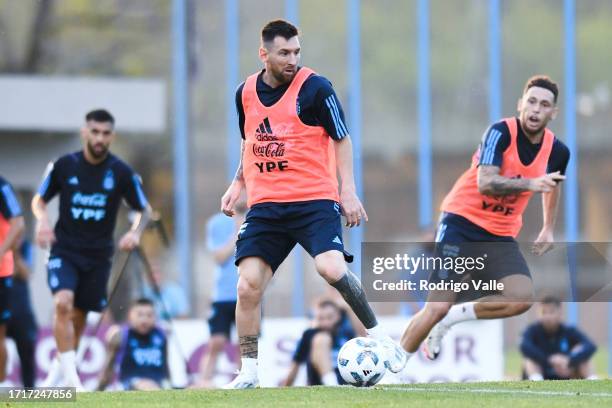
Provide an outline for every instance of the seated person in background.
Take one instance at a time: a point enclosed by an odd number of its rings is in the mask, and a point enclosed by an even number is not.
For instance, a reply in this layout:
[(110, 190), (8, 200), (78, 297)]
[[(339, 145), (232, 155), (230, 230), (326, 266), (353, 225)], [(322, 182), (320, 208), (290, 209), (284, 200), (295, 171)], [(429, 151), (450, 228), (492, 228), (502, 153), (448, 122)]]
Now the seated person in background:
[(169, 388), (167, 358), (167, 339), (165, 334), (156, 324), (154, 304), (150, 299), (142, 298), (132, 304), (128, 313), (128, 324), (121, 326), (112, 326), (107, 333), (107, 361), (100, 380), (98, 390), (104, 390), (112, 381), (116, 369), (119, 374), (119, 380), (126, 390), (155, 390), (163, 388)]
[(562, 311), (560, 299), (552, 297), (545, 297), (539, 305), (538, 316), (538, 321), (529, 326), (525, 331), (520, 346), (524, 359), (524, 379), (534, 380), (553, 379), (596, 379), (591, 359), (596, 350), (596, 346), (581, 332), (577, 328), (565, 325), (562, 321)]
[(291, 368), (286, 378), (280, 385), (285, 386), (291, 386), (294, 382), (301, 364), (306, 363), (307, 369), (308, 385), (336, 385), (345, 383), (342, 379), (337, 368), (337, 354), (344, 343), (354, 337), (355, 333), (346, 315), (334, 301), (324, 300), (316, 305), (313, 322), (313, 327), (304, 331), (295, 351)]

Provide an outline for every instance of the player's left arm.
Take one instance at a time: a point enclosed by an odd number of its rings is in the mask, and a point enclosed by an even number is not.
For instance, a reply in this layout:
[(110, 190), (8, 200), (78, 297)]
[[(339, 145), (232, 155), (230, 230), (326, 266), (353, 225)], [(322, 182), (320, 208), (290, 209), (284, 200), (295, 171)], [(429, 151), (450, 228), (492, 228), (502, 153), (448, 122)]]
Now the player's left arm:
[[(556, 185), (551, 191), (542, 193), (543, 225), (536, 239), (532, 248), (532, 252), (537, 255), (543, 255), (551, 249), (554, 241), (554, 230), (556, 223), (558, 211), (559, 199), (561, 191), (561, 184), (558, 180)], [(559, 142), (556, 142), (551, 153), (551, 159), (552, 165), (549, 172), (558, 172), (564, 176), (569, 158), (569, 150)]]
[(136, 173), (131, 173), (124, 196), (130, 207), (136, 211), (130, 230), (123, 235), (119, 242), (119, 249), (126, 251), (131, 251), (139, 245), (142, 234), (152, 217), (152, 210), (143, 191), (141, 179)]
[(10, 184), (6, 183), (1, 186), (0, 191), (0, 212), (5, 219), (8, 220), (9, 225), (9, 229), (4, 240), (0, 244), (0, 257), (4, 256), (5, 253), (15, 247), (23, 232), (25, 227), (24, 217), (23, 217), (21, 208), (13, 189)]
[(341, 181), (340, 196), (340, 204), (346, 219), (346, 226), (352, 227), (359, 226), (362, 220), (368, 221), (368, 217), (362, 204), (357, 195), (353, 167), (353, 153), (352, 142), (345, 122), (343, 109), (330, 82), (323, 77), (314, 75), (307, 82), (314, 92), (314, 109), (317, 122), (322, 126), (334, 141), (334, 146), (337, 169)]

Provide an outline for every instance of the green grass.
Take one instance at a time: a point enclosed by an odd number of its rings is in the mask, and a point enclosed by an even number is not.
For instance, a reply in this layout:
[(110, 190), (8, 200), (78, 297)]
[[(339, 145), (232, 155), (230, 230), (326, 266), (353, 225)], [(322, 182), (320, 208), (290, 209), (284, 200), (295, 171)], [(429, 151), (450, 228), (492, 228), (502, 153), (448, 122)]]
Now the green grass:
[[(263, 407), (267, 408), (302, 407), (422, 407), (429, 408), (480, 407), (511, 408), (534, 407), (612, 407), (612, 380), (592, 381), (520, 382), (498, 382), (459, 384), (386, 385), (365, 389), (347, 387), (307, 387), (226, 391), (222, 390), (182, 390), (147, 392), (103, 392), (79, 394), (76, 403), (27, 404), (28, 407), (40, 406), (109, 408), (122, 407), (219, 407), (238, 406), (252, 408)], [(19, 404), (7, 404), (7, 406), (16, 406)]]

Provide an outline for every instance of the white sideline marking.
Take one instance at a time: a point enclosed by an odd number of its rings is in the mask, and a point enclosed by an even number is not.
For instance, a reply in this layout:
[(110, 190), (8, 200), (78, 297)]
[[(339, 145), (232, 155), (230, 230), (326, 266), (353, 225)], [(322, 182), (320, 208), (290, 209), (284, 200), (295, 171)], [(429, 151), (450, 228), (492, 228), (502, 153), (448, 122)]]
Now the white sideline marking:
[(372, 388), (364, 388), (366, 389), (409, 392), (440, 392), (451, 393), (455, 392), (466, 393), (491, 393), (495, 394), (500, 393), (515, 395), (523, 394), (528, 395), (557, 396), (590, 397), (595, 397), (612, 398), (612, 393), (602, 392), (556, 391), (522, 390), (500, 389), (455, 388), (431, 388), (405, 387), (376, 387)]

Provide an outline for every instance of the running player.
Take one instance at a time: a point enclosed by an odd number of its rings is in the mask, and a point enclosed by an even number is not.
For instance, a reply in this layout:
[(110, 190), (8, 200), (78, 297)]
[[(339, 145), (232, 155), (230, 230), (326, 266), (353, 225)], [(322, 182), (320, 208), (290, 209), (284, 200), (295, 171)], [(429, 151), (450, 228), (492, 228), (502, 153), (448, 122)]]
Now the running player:
[(156, 313), (153, 302), (145, 297), (137, 300), (132, 304), (128, 313), (128, 323), (123, 326), (114, 326), (110, 328), (107, 334), (108, 347), (106, 364), (101, 376), (98, 390), (103, 391), (112, 381), (116, 370), (119, 374), (119, 379), (125, 390), (155, 390), (170, 387), (167, 352), (167, 338), (163, 330), (156, 326)]
[[(404, 352), (383, 334), (359, 281), (348, 269), (345, 261), (352, 262), (352, 257), (343, 247), (340, 212), (346, 216), (346, 226), (356, 227), (368, 217), (356, 193), (353, 173), (351, 140), (345, 124), (343, 111), (330, 82), (307, 67), (299, 67), (300, 45), (297, 28), (283, 20), (270, 21), (263, 29), (259, 54), (265, 69), (250, 76), (237, 88), (236, 99), (242, 142), (241, 162), (234, 179), (221, 200), (221, 209), (228, 216), (234, 215), (234, 208), (242, 189), (246, 188), (249, 211), (239, 233), (236, 249), (236, 264), (239, 268), (238, 294), (236, 320), (239, 337), (242, 366), (240, 374), (227, 388), (249, 388), (258, 386), (257, 366), (261, 300), (265, 289), (277, 268), (298, 242), (314, 258), (316, 269), (325, 280), (339, 291), (372, 336), (381, 339), (388, 349), (390, 370), (399, 371), (407, 360)], [(338, 187), (337, 170), (341, 180), (340, 195)]]
[(7, 352), (5, 344), (7, 329), (7, 323), (11, 316), (11, 290), (13, 283), (14, 264), (13, 255), (13, 251), (21, 236), (25, 225), (22, 211), (12, 186), (0, 175), (0, 385), (4, 382), (6, 378)]
[[(106, 290), (113, 252), (113, 233), (120, 204), (124, 198), (131, 208), (138, 212), (129, 231), (119, 240), (119, 249), (127, 251), (134, 249), (139, 243), (141, 234), (149, 219), (150, 209), (143, 191), (140, 178), (129, 166), (109, 151), (110, 146), (116, 136), (113, 117), (107, 110), (93, 110), (86, 115), (85, 124), (81, 130), (83, 150), (65, 155), (49, 165), (40, 189), (33, 199), (32, 208), (37, 221), (36, 232), (36, 243), (44, 248), (51, 248), (48, 263), (48, 283), (53, 295), (55, 308), (54, 313), (53, 330), (57, 345), (59, 363), (53, 364), (45, 385), (52, 385), (60, 372), (67, 386), (82, 388), (76, 369), (75, 354), (82, 333), (85, 327), (87, 311), (100, 311), (107, 305)], [(54, 230), (50, 226), (47, 203), (59, 193), (59, 217)]]
[[(427, 337), (425, 352), (431, 360), (438, 356), (442, 339), (452, 325), (466, 320), (504, 318), (520, 314), (531, 308), (533, 293), (531, 274), (515, 239), (522, 227), (522, 215), (533, 193), (542, 193), (543, 209), (543, 226), (531, 250), (540, 256), (552, 246), (560, 189), (559, 182), (565, 179), (564, 173), (569, 159), (569, 149), (545, 126), (557, 116), (558, 85), (546, 76), (534, 76), (528, 80), (518, 104), (518, 117), (504, 119), (494, 124), (485, 132), (482, 142), (472, 158), (471, 166), (458, 180), (443, 202), (441, 208), (442, 214), (436, 237), (436, 245), (438, 253), (458, 255), (473, 242), (478, 242), (492, 250), (494, 254), (486, 259), (487, 275), (477, 275), (478, 280), (495, 279), (504, 285), (504, 290), (476, 300), (455, 305), (457, 298), (453, 292), (430, 292), (428, 302), (411, 320), (402, 337), (402, 346), (410, 353), (414, 353)], [(460, 274), (450, 271), (450, 276), (442, 276), (448, 271), (435, 271), (432, 279), (462, 280)]]

